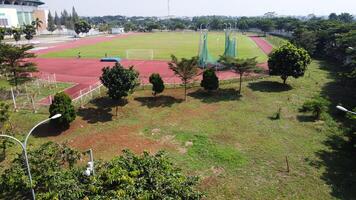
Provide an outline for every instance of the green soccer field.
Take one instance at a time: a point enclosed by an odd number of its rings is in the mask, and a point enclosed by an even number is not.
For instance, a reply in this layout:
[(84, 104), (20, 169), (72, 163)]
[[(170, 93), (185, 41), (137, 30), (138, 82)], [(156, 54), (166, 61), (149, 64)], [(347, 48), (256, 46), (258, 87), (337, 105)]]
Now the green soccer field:
[[(104, 57), (106, 53), (109, 56), (118, 56), (122, 58), (126, 58), (126, 50), (135, 49), (142, 49), (153, 50), (155, 60), (169, 60), (171, 53), (181, 58), (184, 57), (190, 57), (198, 55), (199, 41), (200, 32), (170, 32), (168, 33), (149, 33), (134, 35), (124, 38), (120, 38), (105, 42), (100, 43), (93, 45), (70, 49), (58, 52), (49, 53), (41, 56), (47, 58), (72, 58), (77, 57), (79, 51), (83, 58), (99, 58)], [(267, 60), (267, 56), (263, 53), (251, 39), (244, 35), (240, 34), (237, 35), (238, 41), (237, 50), (239, 58), (257, 57), (259, 62), (264, 62)], [(218, 59), (219, 55), (224, 53), (225, 37), (224, 33), (211, 32), (213, 33), (209, 33), (208, 41), (208, 47), (211, 54), (214, 58)], [(134, 58), (136, 53), (132, 51), (130, 57)], [(150, 53), (146, 52), (148, 58), (150, 57)], [(136, 55), (140, 57), (145, 55)]]

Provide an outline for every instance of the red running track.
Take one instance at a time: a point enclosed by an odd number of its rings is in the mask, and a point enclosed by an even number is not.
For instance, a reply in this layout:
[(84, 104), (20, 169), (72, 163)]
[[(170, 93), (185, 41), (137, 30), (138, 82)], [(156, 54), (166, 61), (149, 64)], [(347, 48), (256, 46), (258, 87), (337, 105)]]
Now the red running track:
[[(113, 63), (103, 63), (98, 60), (100, 59), (75, 59), (53, 58), (36, 58), (32, 60), (38, 65), (39, 72), (52, 73), (56, 74), (57, 81), (64, 82), (71, 82), (77, 84), (74, 86), (64, 91), (73, 98), (78, 97), (80, 90), (86, 89), (90, 86), (98, 82), (100, 77), (102, 68), (108, 66), (113, 66)], [(181, 82), (168, 67), (167, 61), (156, 61), (124, 60), (120, 62), (126, 67), (133, 65), (136, 70), (140, 73), (140, 79), (143, 84), (148, 83), (149, 76), (153, 73), (159, 73), (162, 77), (165, 83), (169, 83), (173, 84)], [(42, 54), (50, 52), (60, 51), (69, 48), (73, 48), (81, 46), (94, 44), (96, 43), (110, 40), (114, 38), (125, 37), (128, 35), (121, 35), (123, 36), (107, 37), (102, 37), (82, 39), (74, 42), (61, 44), (53, 48), (36, 51), (37, 54)], [(250, 38), (266, 53), (270, 53), (273, 49), (271, 45), (261, 38), (255, 37)], [(237, 78), (236, 72), (228, 71), (219, 71), (217, 74), (220, 80), (225, 80)], [(263, 69), (268, 70), (267, 62), (258, 65)], [(202, 76), (198, 76), (195, 80), (200, 80)], [(251, 77), (257, 74), (250, 74)], [(47, 100), (43, 100), (45, 103)]]
[(258, 46), (264, 53), (268, 55), (269, 54), (273, 51), (273, 46), (268, 42), (262, 38), (258, 36), (249, 36)]

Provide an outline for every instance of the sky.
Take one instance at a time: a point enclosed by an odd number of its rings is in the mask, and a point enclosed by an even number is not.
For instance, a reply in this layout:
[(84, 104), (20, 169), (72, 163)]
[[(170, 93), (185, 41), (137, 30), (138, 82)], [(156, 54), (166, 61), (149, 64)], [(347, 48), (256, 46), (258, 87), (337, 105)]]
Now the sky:
[[(356, 15), (356, 0), (267, 0), (181, 0), (170, 0), (170, 14), (176, 16), (189, 16), (212, 15), (241, 16), (260, 16), (267, 12), (275, 12), (280, 15), (307, 15), (313, 13), (319, 16), (324, 15), (328, 15), (332, 12), (338, 13), (347, 12)], [(137, 16), (168, 16), (168, 0), (41, 0), (46, 3), (45, 7), (52, 11), (60, 12), (64, 9), (71, 10), (72, 6), (75, 7), (80, 16), (93, 16), (114, 15)]]

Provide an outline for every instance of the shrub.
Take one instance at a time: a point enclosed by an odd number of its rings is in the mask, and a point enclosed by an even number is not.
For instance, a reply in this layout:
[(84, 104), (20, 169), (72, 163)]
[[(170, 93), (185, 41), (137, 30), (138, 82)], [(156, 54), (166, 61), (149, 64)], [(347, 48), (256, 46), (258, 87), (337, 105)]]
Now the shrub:
[(62, 117), (59, 118), (53, 121), (60, 125), (69, 126), (70, 123), (75, 120), (76, 116), (76, 114), (74, 106), (72, 105), (72, 101), (70, 97), (66, 94), (63, 92), (59, 93), (57, 93), (54, 97), (53, 101), (49, 108), (50, 116), (53, 116), (57, 114), (62, 114)]
[(165, 88), (164, 83), (160, 75), (156, 73), (154, 73), (149, 77), (149, 81), (152, 85), (152, 89), (154, 97), (155, 96), (158, 94), (162, 93), (163, 92)]
[(210, 91), (213, 90), (217, 90), (219, 87), (219, 81), (218, 77), (217, 77), (214, 69), (210, 68), (203, 72), (203, 78), (200, 85), (206, 90)]
[[(142, 155), (136, 155), (128, 151), (124, 151), (123, 155), (116, 157), (110, 161), (95, 161), (95, 174), (90, 177), (83, 175), (86, 167), (76, 163), (81, 158), (80, 153), (64, 145), (55, 144), (50, 142), (42, 145), (40, 148), (31, 150), (28, 155), (37, 199), (182, 199), (197, 200), (202, 198), (202, 194), (196, 189), (198, 182), (198, 178), (194, 176), (187, 176), (183, 174), (181, 170), (176, 168), (163, 151), (151, 156), (146, 152)], [(0, 195), (0, 200), (10, 195), (18, 199), (29, 199), (29, 183), (23, 165), (22, 154), (18, 154), (18, 157), (14, 159), (8, 168), (4, 169), (0, 177), (0, 187), (3, 191)]]
[(314, 97), (314, 98), (310, 100), (305, 102), (300, 110), (302, 112), (311, 112), (315, 118), (315, 119), (319, 120), (321, 118), (321, 114), (327, 110), (327, 107), (329, 103), (328, 101), (321, 97)]

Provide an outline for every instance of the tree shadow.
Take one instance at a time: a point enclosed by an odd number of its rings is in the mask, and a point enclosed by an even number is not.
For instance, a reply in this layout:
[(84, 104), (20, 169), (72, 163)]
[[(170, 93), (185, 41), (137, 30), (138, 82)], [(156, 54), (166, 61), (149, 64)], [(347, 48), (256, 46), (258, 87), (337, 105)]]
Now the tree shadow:
[(288, 91), (292, 89), (293, 88), (289, 85), (274, 81), (261, 81), (257, 82), (250, 82), (248, 85), (248, 87), (254, 91), (265, 92), (281, 92)]
[(332, 195), (340, 199), (355, 199), (356, 197), (356, 159), (354, 159), (355, 154), (355, 150), (345, 138), (338, 135), (330, 135), (324, 143), (325, 147), (326, 146), (330, 148), (316, 152), (316, 156), (320, 159), (315, 161), (306, 160), (310, 165), (315, 167), (321, 169), (325, 168), (322, 178), (326, 183), (332, 186)]
[(112, 121), (114, 115), (112, 113), (112, 108), (125, 106), (129, 102), (125, 99), (121, 99), (120, 101), (111, 100), (113, 99), (106, 97), (102, 97), (91, 100), (89, 103), (90, 107), (82, 108), (79, 109), (77, 113), (84, 120), (91, 124), (94, 124), (100, 122), (104, 123), (105, 122)]
[(238, 100), (243, 96), (239, 94), (238, 91), (232, 88), (227, 88), (229, 89), (218, 89), (217, 91), (213, 91), (209, 92), (202, 89), (199, 89), (195, 91), (188, 94), (188, 96), (198, 99), (204, 103), (214, 103), (222, 101), (234, 101)]
[(316, 120), (314, 116), (310, 115), (298, 115), (297, 118), (298, 121), (301, 122), (315, 122), (315, 120)]
[(341, 113), (335, 109), (336, 105), (341, 104), (348, 108), (354, 108), (356, 105), (355, 98), (356, 100), (356, 91), (354, 86), (347, 85), (339, 80), (338, 75), (340, 68), (338, 64), (336, 64), (319, 61), (322, 70), (328, 71), (328, 77), (333, 80), (324, 85), (320, 95), (325, 97), (330, 100), (331, 104), (329, 105), (328, 112), (332, 118), (340, 124), (338, 129), (335, 126), (335, 130), (343, 128), (340, 132), (336, 132), (327, 137), (327, 139), (322, 143), (327, 147), (315, 153), (318, 159), (317, 161), (308, 161), (312, 166), (323, 169), (322, 179), (332, 187), (331, 195), (339, 199), (356, 199), (356, 168), (355, 149), (349, 138), (347, 137), (350, 130), (344, 128), (349, 126), (348, 122), (345, 117), (345, 113)]
[(170, 96), (168, 96), (162, 95), (164, 96), (150, 97), (137, 97), (133, 100), (135, 100), (141, 103), (142, 106), (147, 106), (148, 108), (161, 107), (170, 107), (174, 104), (183, 102), (183, 100), (182, 99), (178, 99), (174, 97)]
[(33, 131), (32, 135), (35, 137), (41, 138), (44, 137), (53, 137), (58, 136), (64, 132), (69, 129), (70, 126), (66, 125), (59, 125), (56, 123), (52, 121), (49, 122), (44, 124), (43, 124), (38, 127)]

